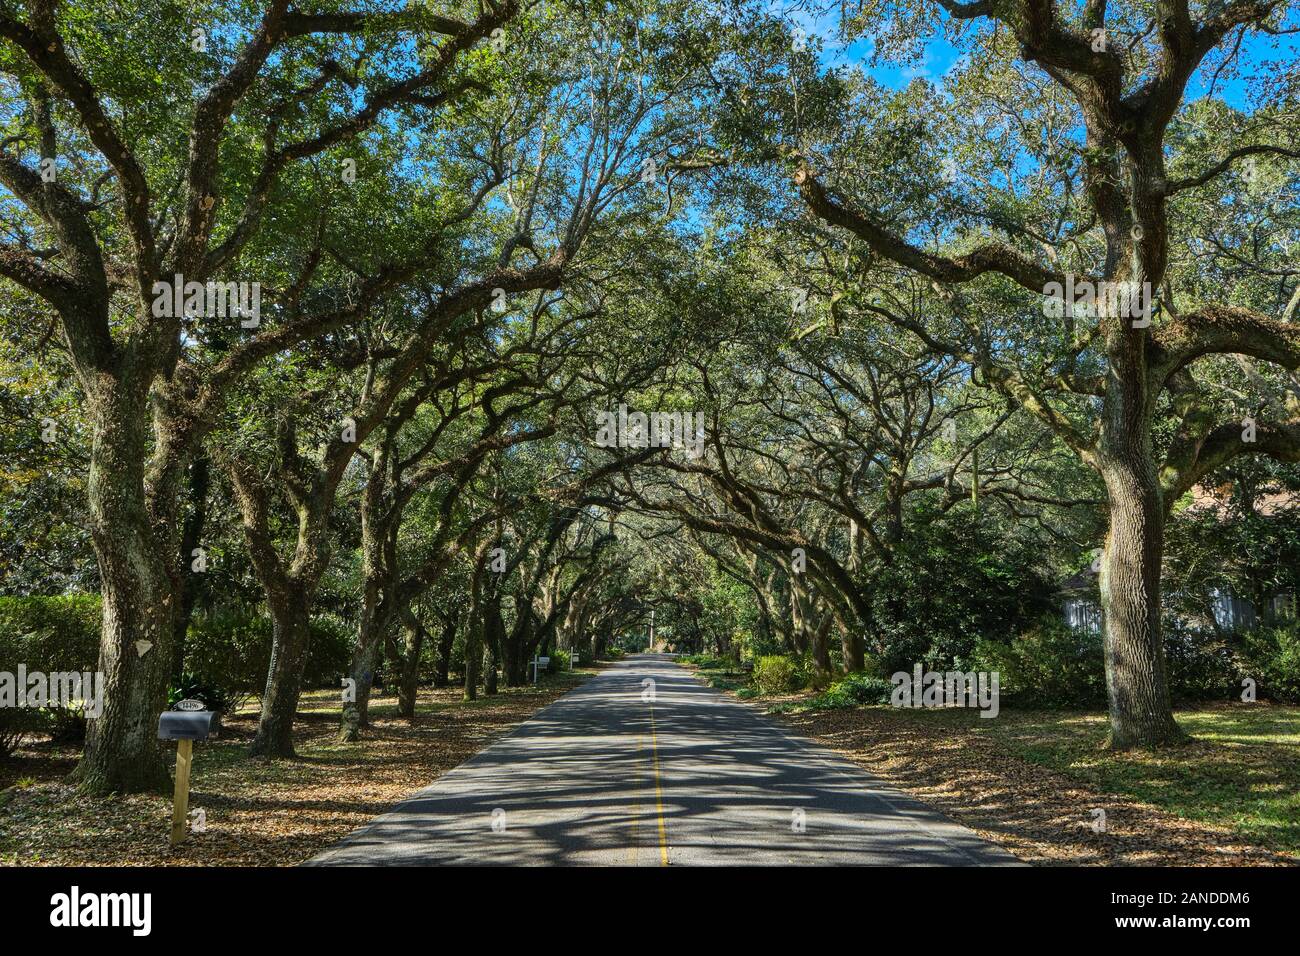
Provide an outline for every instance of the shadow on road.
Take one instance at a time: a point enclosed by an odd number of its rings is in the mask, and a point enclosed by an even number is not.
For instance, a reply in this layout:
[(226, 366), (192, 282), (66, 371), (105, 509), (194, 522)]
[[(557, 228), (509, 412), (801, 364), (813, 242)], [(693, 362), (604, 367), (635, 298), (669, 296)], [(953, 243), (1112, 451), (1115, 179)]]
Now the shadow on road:
[(621, 662), (536, 714), (513, 732), (310, 863), (314, 865), (442, 865), (453, 864), (570, 865), (634, 864), (829, 865), (989, 865), (1015, 863), (1011, 856), (912, 799), (887, 788), (851, 764), (790, 735), (766, 716), (704, 685), (665, 656), (640, 655)]

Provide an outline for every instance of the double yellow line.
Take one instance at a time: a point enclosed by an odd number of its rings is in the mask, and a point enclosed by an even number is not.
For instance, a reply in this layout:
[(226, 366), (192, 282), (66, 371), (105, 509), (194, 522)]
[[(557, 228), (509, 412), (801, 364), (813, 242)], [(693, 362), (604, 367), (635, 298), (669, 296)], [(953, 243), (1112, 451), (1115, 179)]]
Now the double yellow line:
[[(650, 704), (652, 750), (652, 764), (654, 777), (660, 854), (660, 866), (668, 866), (668, 847), (666, 833), (666, 824), (663, 805), (662, 786), (657, 747), (657, 730), (654, 718), (653, 704)], [(637, 862), (638, 848), (638, 826), (640, 815), (640, 783), (639, 772), (634, 782), (634, 805), (632, 819), (632, 834), (630, 854), (633, 864)], [(640, 765), (640, 756), (643, 748), (644, 736), (638, 736), (636, 763), (638, 770)]]
[(660, 848), (660, 860), (661, 866), (668, 866), (668, 850), (662, 793), (662, 789), (657, 748), (657, 736), (654, 716), (653, 703), (649, 703), (652, 735), (652, 748), (658, 822), (658, 829)]

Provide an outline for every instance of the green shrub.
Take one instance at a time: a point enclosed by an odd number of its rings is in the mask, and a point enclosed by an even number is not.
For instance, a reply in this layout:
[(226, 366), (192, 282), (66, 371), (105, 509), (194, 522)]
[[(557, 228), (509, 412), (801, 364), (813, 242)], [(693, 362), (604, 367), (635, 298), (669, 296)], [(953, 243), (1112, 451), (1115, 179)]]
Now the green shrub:
[(22, 742), (25, 737), (34, 734), (46, 732), (48, 728), (41, 712), (32, 708), (0, 707), (0, 762), (8, 757)]
[(879, 646), (885, 674), (910, 670), (918, 660), (933, 670), (949, 670), (970, 658), (978, 639), (1009, 641), (1051, 610), (1053, 588), (1042, 572), (1042, 553), (1030, 536), (1016, 533), (994, 517), (991, 509), (980, 509), (978, 520), (970, 513), (953, 512), (944, 515), (932, 510), (933, 503), (918, 502), (917, 520), (894, 553), (892, 560), (872, 573), (868, 584), (873, 606), (872, 640)]
[[(1271, 700), (1289, 703), (1300, 703), (1300, 628), (1294, 621), (1280, 626), (1259, 628), (1245, 635), (1244, 675), (1255, 678), (1259, 695)], [(1234, 688), (1234, 693), (1240, 695), (1240, 684)]]
[(96, 670), (98, 663), (102, 614), (100, 598), (96, 595), (70, 595), (53, 597), (0, 597), (0, 670), (15, 672), (18, 664), (25, 664), (29, 671), (39, 670), (43, 672)]
[[(30, 672), (94, 672), (98, 667), (102, 606), (97, 594), (37, 597), (0, 597), (0, 670), (15, 674), (21, 664)], [(13, 751), (24, 736), (39, 733), (49, 734), (57, 742), (78, 742), (85, 738), (86, 720), (81, 707), (59, 707), (38, 708), (0, 708), (0, 757)]]
[(1175, 701), (1190, 700), (1195, 701), (1211, 699), (1230, 700), (1239, 694), (1242, 663), (1238, 646), (1241, 640), (1235, 637), (1223, 638), (1211, 630), (1191, 628), (1171, 614), (1164, 623), (1163, 632), (1168, 678), (1171, 696)]
[(805, 682), (800, 666), (790, 657), (782, 655), (768, 655), (757, 658), (753, 671), (753, 682), (760, 692), (766, 695), (780, 694), (799, 689)]
[(568, 670), (570, 663), (570, 656), (569, 652), (562, 650), (552, 650), (549, 655), (549, 664), (547, 670), (547, 674), (557, 674)]
[(832, 701), (836, 703), (843, 701), (845, 706), (885, 704), (889, 702), (892, 686), (889, 680), (870, 673), (860, 672), (849, 674), (832, 684), (825, 694)]
[(265, 682), (269, 661), (271, 638), (271, 623), (268, 617), (244, 609), (224, 608), (193, 616), (188, 630), (184, 658), (184, 672), (190, 682), (211, 688), (228, 701), (241, 701), (261, 692)]
[[(269, 617), (252, 609), (228, 608), (194, 616), (189, 629), (185, 651), (185, 672), (187, 682), (232, 708), (263, 692), (270, 660), (272, 626)], [(303, 687), (335, 687), (348, 669), (354, 640), (353, 630), (338, 616), (327, 614), (314, 617), (311, 623), (311, 639), (303, 679)]]
[(84, 743), (87, 731), (87, 718), (82, 707), (58, 707), (39, 708), (40, 728), (50, 736), (51, 740), (57, 743)]
[(999, 672), (1000, 692), (1005, 699), (1021, 705), (1048, 707), (1095, 706), (1105, 701), (1104, 665), (1101, 636), (1072, 628), (1057, 616), (1047, 616), (1036, 625), (1007, 643), (983, 640), (976, 643), (972, 670)]
[(303, 679), (305, 688), (338, 688), (342, 677), (349, 672), (352, 654), (356, 639), (356, 628), (354, 624), (335, 614), (326, 613), (314, 616), (311, 622), (311, 642)]
[(174, 707), (180, 700), (201, 700), (207, 709), (223, 713), (230, 713), (238, 709), (242, 699), (231, 697), (225, 689), (208, 684), (194, 674), (183, 674), (179, 684), (169, 689), (168, 707)]
[(889, 702), (892, 686), (889, 681), (877, 675), (866, 672), (856, 672), (845, 676), (831, 685), (827, 690), (811, 699), (806, 706), (812, 709), (833, 709), (848, 708), (865, 705), (885, 704)]

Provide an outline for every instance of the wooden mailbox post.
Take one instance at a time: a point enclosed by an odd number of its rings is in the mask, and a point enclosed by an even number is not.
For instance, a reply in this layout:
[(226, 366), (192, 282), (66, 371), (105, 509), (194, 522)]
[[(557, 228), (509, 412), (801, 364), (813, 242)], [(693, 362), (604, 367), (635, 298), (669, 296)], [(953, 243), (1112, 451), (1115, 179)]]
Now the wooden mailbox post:
[(193, 745), (194, 740), (206, 740), (213, 728), (214, 712), (193, 709), (204, 706), (199, 701), (181, 701), (176, 705), (178, 710), (164, 712), (160, 717), (158, 733), (160, 740), (177, 740), (177, 754), (173, 811), (170, 844), (175, 847), (186, 838), (189, 788)]

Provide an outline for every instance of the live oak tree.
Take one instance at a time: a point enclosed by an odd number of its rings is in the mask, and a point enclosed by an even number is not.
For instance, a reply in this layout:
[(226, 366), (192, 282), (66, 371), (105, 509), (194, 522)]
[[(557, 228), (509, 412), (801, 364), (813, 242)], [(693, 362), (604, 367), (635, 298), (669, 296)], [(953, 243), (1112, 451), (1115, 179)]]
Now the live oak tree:
[[(425, 626), (411, 608), (436, 588), (487, 527), (501, 516), (489, 509), (471, 517), (468, 493), (497, 453), (545, 437), (555, 431), (543, 408), (549, 396), (536, 393), (536, 370), (529, 370), (517, 345), (496, 356), (477, 357), (472, 367), (446, 381), (421, 384), (385, 421), (373, 452), (362, 451), (368, 466), (361, 506), (362, 605), (351, 672), (357, 698), (344, 707), (344, 736), (352, 740), (368, 721), (367, 709), (377, 652), (392, 639), (393, 627), (401, 625), (407, 632), (407, 650), (395, 651), (407, 685), (413, 677)], [(455, 631), (455, 621), (444, 604), (443, 625)], [(398, 703), (403, 716), (412, 704), (407, 692)], [(511, 508), (515, 501), (492, 502), (495, 508)], [(439, 640), (440, 654), (450, 638), (446, 633)]]
[[(1093, 499), (1068, 496), (1055, 475), (1060, 468), (1042, 428), (995, 393), (967, 385), (963, 362), (931, 351), (877, 318), (843, 315), (827, 283), (851, 283), (853, 276), (798, 255), (800, 240), (784, 235), (769, 245), (750, 238), (725, 262), (722, 291), (703, 290), (681, 308), (686, 315), (705, 313), (712, 336), (694, 360), (678, 363), (674, 379), (706, 415), (705, 454), (696, 460), (676, 452), (631, 477), (639, 506), (682, 523), (723, 572), (753, 591), (761, 611), (758, 623), (788, 636), (793, 652), (810, 657), (815, 684), (832, 679), (832, 636), (845, 670), (857, 671), (885, 649), (880, 624), (882, 606), (897, 604), (881, 581), (917, 531), (932, 523), (962, 535), (983, 515), (996, 513), (1014, 521), (1036, 510), (1089, 509)], [(781, 259), (779, 243), (793, 260), (790, 271), (773, 274), (770, 264)], [(643, 392), (637, 406), (663, 407), (663, 399)], [(955, 509), (968, 524), (942, 524)], [(792, 308), (791, 286), (803, 293)]]
[[(585, 305), (560, 290), (536, 296), (531, 306), (512, 310), (493, 321), (468, 324), (443, 349), (452, 349), (462, 364), (454, 374), (425, 378), (390, 412), (369, 446), (358, 450), (368, 465), (361, 499), (362, 603), (350, 677), (356, 682), (356, 701), (344, 705), (343, 735), (353, 740), (365, 726), (370, 685), (378, 650), (385, 648), (408, 686), (426, 633), (424, 608), (441, 619), (438, 672), (445, 680), (448, 645), (458, 627), (486, 646), (490, 661), (481, 674), (491, 694), (499, 664), (508, 685), (523, 682), (526, 651), (556, 631), (570, 609), (557, 573), (561, 563), (537, 562), (536, 549), (546, 529), (587, 482), (601, 480), (602, 473), (576, 474), (565, 464), (598, 396), (608, 389), (593, 371), (632, 342), (615, 343), (625, 331), (620, 317), (597, 305)], [(446, 598), (444, 584), (485, 544), (501, 554), (480, 577), (474, 614), (454, 615), (455, 601)], [(572, 283), (586, 291), (608, 284), (610, 267), (633, 250), (613, 236), (577, 269)], [(519, 532), (523, 516), (535, 516), (539, 535)], [(399, 692), (399, 708), (405, 715), (414, 699), (408, 689)], [(541, 628), (531, 627), (533, 602), (541, 604)], [(578, 574), (572, 590), (582, 590), (590, 577)], [(569, 522), (555, 524), (558, 544)], [(512, 573), (527, 564), (538, 574)]]
[[(468, 312), (488, 310), (494, 298), (557, 284), (563, 263), (575, 247), (562, 244), (547, 257), (521, 268), (503, 262), (480, 276), (437, 291), (423, 307), (413, 328), (399, 330), (393, 343), (371, 342), (363, 384), (355, 401), (309, 452), (300, 447), (296, 418), (303, 408), (291, 408), (276, 420), (273, 462), (269, 469), (255, 459), (237, 452), (223, 457), (239, 503), (250, 555), (265, 590), (273, 625), (273, 649), (258, 734), (251, 752), (271, 756), (293, 755), (292, 728), (308, 646), (313, 595), (330, 561), (329, 529), (339, 487), (365, 441), (390, 418), (416, 372), (430, 365), (430, 357), (440, 339)], [(475, 374), (470, 369), (429, 368), (430, 382), (418, 386), (396, 415), (407, 416), (429, 393)], [(269, 502), (273, 494), (283, 495), (295, 519), (293, 547), (284, 554), (276, 547)], [(259, 445), (259, 458), (267, 450)]]
[[(375, 297), (411, 276), (420, 263), (400, 262), (362, 284), (353, 304), (273, 323), (210, 360), (185, 354), (197, 327), (196, 316), (153, 308), (158, 283), (249, 277), (239, 271), (240, 256), (265, 228), (282, 180), (304, 162), (352, 141), (396, 107), (434, 111), (467, 89), (456, 61), (518, 12), (514, 0), (485, 4), (472, 22), (420, 8), (389, 12), (309, 12), (276, 0), (255, 20), (237, 6), (198, 24), (179, 5), (161, 4), (145, 19), (115, 3), (34, 1), (0, 6), (4, 83), (28, 108), (0, 158), (0, 182), (23, 206), (14, 239), (0, 247), (0, 275), (40, 298), (57, 318), (78, 378), (92, 430), (87, 492), (91, 535), (100, 569), (104, 612), (100, 665), (106, 680), (104, 712), (92, 727), (79, 771), (84, 788), (98, 793), (165, 787), (168, 777), (155, 734), (156, 715), (165, 704), (175, 614), (188, 568), (179, 552), (178, 500), (182, 473), (228, 390), (252, 367), (286, 348), (357, 318)], [(416, 65), (393, 55), (414, 34), (433, 51)], [(338, 60), (347, 57), (353, 70), (371, 67), (364, 82)], [(347, 106), (337, 108), (342, 87), (350, 87)], [(107, 37), (117, 56), (98, 55)]]
[[(668, 103), (692, 74), (667, 80), (661, 88), (649, 88), (620, 72), (629, 38), (624, 31), (604, 33), (579, 53), (563, 41), (567, 33), (552, 23), (553, 36), (534, 38), (528, 70), (519, 69), (521, 84), (483, 107), (487, 117), (457, 133), (464, 153), (486, 167), (469, 209), (451, 218), (460, 231), (469, 220), (477, 225), (474, 241), (463, 252), (450, 243), (432, 278), (441, 284), (425, 319), (367, 381), (361, 404), (344, 420), (351, 425), (320, 452), (319, 464), (301, 465), (289, 442), (283, 442), (279, 462), (294, 466), (277, 485), (291, 495), (300, 524), (292, 560), (279, 559), (271, 545), (264, 490), (258, 490), (260, 469), (249, 465), (232, 467), (256, 564), (267, 588), (280, 652), (273, 655), (255, 753), (292, 754), (291, 724), (306, 647), (311, 594), (327, 562), (326, 531), (335, 492), (349, 462), (393, 408), (410, 377), (459, 317), (476, 308), (487, 325), (509, 296), (532, 290), (561, 288), (571, 275), (581, 275), (583, 246), (615, 242), (620, 235), (640, 232), (658, 206), (644, 185), (646, 162), (677, 144), (683, 135), (681, 125), (665, 118)], [(510, 654), (524, 641), (518, 634), (529, 622), (524, 614), (505, 638), (507, 680), (517, 684), (523, 668)], [(401, 583), (390, 590), (389, 612), (403, 614), (416, 592)], [(496, 592), (480, 569), (475, 578), (482, 607), (494, 615)], [(426, 587), (435, 581), (443, 555), (414, 576), (414, 583)], [(492, 224), (493, 209), (478, 207), (488, 199), (505, 205), (509, 214)], [(364, 674), (369, 647), (362, 647), (356, 667)], [(278, 623), (287, 614), (295, 623)]]
[[(137, 18), (115, 3), (37, 1), (0, 4), (0, 69), (23, 109), (0, 157), (0, 181), (20, 204), (0, 260), (0, 274), (46, 304), (66, 340), (93, 429), (87, 495), (104, 599), (102, 664), (107, 676), (106, 711), (94, 726), (80, 771), (86, 789), (104, 792), (162, 786), (167, 776), (153, 730), (187, 615), (190, 545), (201, 538), (201, 508), (189, 508), (187, 476), (249, 378), (313, 344), (362, 326), (385, 305), (423, 285), (437, 287), (425, 323), (379, 373), (373, 400), (358, 409), (358, 446), (384, 416), (449, 320), (527, 289), (552, 287), (595, 223), (607, 217), (618, 231), (664, 209), (653, 168), (692, 136), (703, 62), (683, 53), (711, 34), (708, 15), (646, 3), (640, 21), (607, 10), (590, 17), (513, 0), (374, 8), (273, 2), (255, 14), (242, 4), (215, 4), (198, 11), (164, 1)], [(303, 561), (277, 564), (258, 525), (268, 494), (245, 468), (238, 484), (259, 567), (268, 583), (280, 652), (274, 655), (258, 752), (289, 752), (288, 723), (312, 583), (326, 562), (323, 532), (350, 451), (335, 444), (317, 452), (313, 465), (280, 473), (297, 490)], [(257, 281), (270, 276), (264, 322), (220, 327), (201, 314), (152, 308), (159, 284)], [(382, 262), (355, 238), (368, 220), (436, 226), (401, 245), (382, 241)], [(434, 185), (459, 201), (428, 211), (394, 202), (400, 191), (374, 190), (375, 181)], [(449, 153), (488, 172), (482, 180), (456, 182), (440, 161)], [(475, 218), (453, 249), (444, 233), (459, 215)], [(381, 204), (349, 203), (339, 181)], [(106, 40), (121, 48), (116, 58), (102, 56)], [(421, 139), (413, 151), (402, 149), (412, 131)], [(288, 421), (279, 447), (292, 445)]]
[[(917, 309), (882, 306), (868, 286), (854, 291), (854, 309), (884, 316), (934, 350), (966, 362), (980, 379), (1043, 421), (1105, 484), (1110, 524), (1100, 568), (1112, 747), (1176, 744), (1184, 735), (1172, 717), (1161, 634), (1160, 582), (1164, 524), (1177, 498), (1233, 457), (1253, 453), (1300, 461), (1300, 417), (1286, 404), (1250, 423), (1218, 418), (1204, 388), (1204, 370), (1216, 354), (1244, 356), (1293, 371), (1300, 363), (1300, 328), (1285, 316), (1242, 304), (1233, 286), (1206, 287), (1189, 278), (1182, 202), (1195, 191), (1255, 161), (1284, 165), (1298, 156), (1295, 124), (1246, 123), (1218, 155), (1191, 154), (1195, 169), (1171, 171), (1171, 151), (1187, 137), (1189, 83), (1238, 59), (1242, 39), (1285, 29), (1281, 0), (1237, 0), (1196, 9), (1182, 0), (1140, 6), (1093, 0), (1074, 10), (1047, 0), (941, 0), (909, 11), (914, 22), (944, 18), (972, 57), (962, 76), (965, 117), (941, 109), (949, 128), (877, 113), (878, 123), (852, 107), (847, 135), (822, 143), (789, 137), (781, 145), (803, 204), (820, 220), (852, 237), (855, 253), (871, 260), (881, 286), (914, 275), (934, 285)], [(1040, 304), (1075, 277), (1117, 290), (1149, 288), (1154, 305), (1148, 317), (1105, 303), (1090, 316), (1069, 308), (1061, 318), (1044, 317)], [(989, 182), (948, 168), (958, 198), (937, 174), (926, 192), (917, 191), (918, 168), (941, 169), (934, 141), (947, 139), (984, 160)], [(893, 170), (867, 158), (873, 146), (886, 159), (902, 152), (913, 165)], [(900, 174), (914, 177), (910, 189), (898, 189)], [(1005, 146), (1000, 155), (986, 152), (989, 141)], [(997, 78), (980, 86), (975, 69)]]

